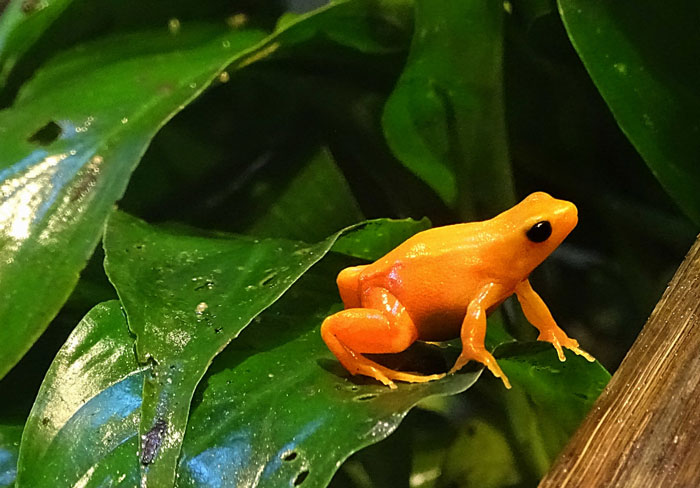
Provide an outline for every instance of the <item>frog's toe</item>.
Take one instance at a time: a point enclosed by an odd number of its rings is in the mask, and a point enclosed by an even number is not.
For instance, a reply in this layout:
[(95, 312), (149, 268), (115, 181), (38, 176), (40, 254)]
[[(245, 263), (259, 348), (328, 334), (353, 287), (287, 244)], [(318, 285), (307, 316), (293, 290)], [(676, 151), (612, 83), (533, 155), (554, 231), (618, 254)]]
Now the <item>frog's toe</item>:
[(392, 378), (396, 380), (401, 381), (413, 383), (421, 383), (433, 381), (438, 380), (446, 376), (445, 372), (441, 374), (423, 375), (415, 374), (398, 371), (393, 371)]
[(569, 349), (576, 354), (581, 356), (585, 358), (587, 361), (591, 362), (595, 362), (595, 358), (591, 355), (578, 347), (570, 347), (567, 349)]
[(585, 351), (579, 347), (579, 343), (574, 339), (567, 337), (562, 338), (554, 338), (550, 341), (556, 349), (558, 354), (559, 360), (563, 362), (566, 358), (563, 352), (562, 347), (567, 349), (583, 357), (590, 362), (594, 362), (595, 358)]
[(394, 381), (399, 381), (411, 383), (420, 383), (432, 381), (440, 379), (444, 377), (445, 373), (439, 374), (423, 375), (394, 370), (381, 365), (358, 354), (358, 362), (354, 369), (354, 374), (358, 374), (371, 377), (377, 380), (392, 389), (396, 389), (397, 387)]
[(390, 378), (386, 376), (378, 365), (368, 360), (363, 361), (359, 360), (351, 374), (367, 376), (375, 379), (391, 389), (395, 389), (397, 388), (394, 382)]
[(374, 366), (386, 377), (392, 380), (413, 383), (422, 383), (442, 379), (445, 375), (444, 373), (440, 374), (424, 375), (394, 370), (378, 365)]
[(507, 377), (503, 372), (492, 354), (484, 349), (480, 350), (463, 351), (462, 353), (449, 373), (449, 375), (459, 370), (470, 360), (474, 360), (485, 365), (494, 376), (501, 379), (507, 389), (512, 388)]

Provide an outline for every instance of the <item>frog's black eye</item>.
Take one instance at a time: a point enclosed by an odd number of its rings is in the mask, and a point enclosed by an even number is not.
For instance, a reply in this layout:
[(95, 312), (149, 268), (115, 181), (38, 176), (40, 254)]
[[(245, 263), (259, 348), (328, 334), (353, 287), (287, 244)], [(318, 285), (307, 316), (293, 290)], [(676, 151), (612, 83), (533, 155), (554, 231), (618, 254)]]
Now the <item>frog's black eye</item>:
[(527, 232), (526, 234), (529, 240), (536, 243), (540, 243), (545, 241), (551, 236), (552, 230), (551, 224), (547, 221), (540, 221), (532, 226)]

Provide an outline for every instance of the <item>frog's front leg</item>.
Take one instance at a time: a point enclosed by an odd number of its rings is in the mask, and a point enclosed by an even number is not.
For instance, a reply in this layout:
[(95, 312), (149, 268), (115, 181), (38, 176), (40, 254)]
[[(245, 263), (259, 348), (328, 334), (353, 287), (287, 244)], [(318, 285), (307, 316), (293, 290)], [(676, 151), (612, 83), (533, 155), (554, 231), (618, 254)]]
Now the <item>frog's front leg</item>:
[(527, 279), (519, 283), (515, 289), (515, 293), (521, 305), (521, 307), (528, 321), (538, 329), (540, 333), (538, 340), (550, 342), (556, 348), (560, 361), (565, 361), (565, 356), (562, 349), (562, 346), (592, 362), (596, 360), (593, 357), (581, 349), (577, 341), (568, 337), (564, 331), (559, 328), (552, 316), (548, 308), (540, 296), (536, 293)]
[(502, 286), (493, 283), (489, 283), (483, 287), (476, 297), (469, 303), (461, 330), (462, 352), (450, 372), (455, 372), (462, 368), (468, 361), (474, 360), (483, 364), (497, 377), (501, 379), (507, 388), (511, 388), (508, 379), (499, 366), (492, 354), (487, 351), (484, 344), (487, 323), (486, 318), (486, 310), (502, 300), (504, 291)]
[(438, 379), (444, 376), (439, 374), (425, 376), (392, 370), (366, 358), (362, 354), (398, 353), (408, 348), (418, 337), (418, 331), (402, 304), (385, 288), (371, 288), (361, 295), (361, 308), (350, 308), (337, 313), (325, 319), (321, 328), (322, 338), (344, 367), (352, 374), (360, 374), (372, 377), (392, 388), (397, 388), (392, 380), (411, 382), (424, 382)]

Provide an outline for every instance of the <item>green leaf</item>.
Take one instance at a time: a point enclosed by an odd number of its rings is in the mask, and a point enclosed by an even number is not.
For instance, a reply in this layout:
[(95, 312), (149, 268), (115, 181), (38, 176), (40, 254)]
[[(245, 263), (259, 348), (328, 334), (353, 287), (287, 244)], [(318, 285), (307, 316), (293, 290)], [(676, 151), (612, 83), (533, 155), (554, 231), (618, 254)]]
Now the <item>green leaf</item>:
[(700, 111), (700, 99), (697, 88), (700, 84), (700, 65), (690, 60), (700, 44), (700, 31), (696, 28), (700, 13), (697, 3), (680, 0), (661, 2), (646, 0), (635, 2), (591, 2), (583, 0), (559, 0), (560, 12), (570, 38), (591, 77), (614, 115), (620, 127), (641, 155), (661, 184), (688, 216), (700, 225), (700, 197), (697, 191), (697, 184), (700, 179), (700, 167), (697, 156), (700, 152), (700, 126), (697, 115)]
[(599, 362), (591, 363), (583, 358), (567, 351), (565, 362), (560, 362), (552, 346), (542, 342), (504, 344), (498, 347), (494, 354), (499, 364), (512, 383), (512, 390), (502, 392), (502, 401), (507, 413), (519, 455), (530, 464), (530, 468), (537, 478), (541, 478), (579, 425), (609, 380), (611, 376)]
[(0, 424), (0, 487), (2, 488), (14, 486), (17, 473), (17, 460), (19, 451), (20, 441), (23, 429), (23, 425), (5, 424)]
[(320, 324), (328, 314), (341, 308), (334, 284), (335, 276), (347, 260), (329, 256), (308, 272), (277, 302), (257, 318), (255, 326), (249, 327), (214, 361), (209, 373), (197, 391), (183, 447), (178, 476), (178, 487), (293, 486), (303, 480), (303, 487), (325, 487), (343, 460), (355, 451), (383, 439), (393, 431), (416, 402), (432, 395), (452, 394), (465, 390), (475, 382), (482, 370), (467, 370), (439, 381), (420, 384), (399, 383), (395, 391), (369, 379), (349, 376), (322, 341), (319, 330)]
[(4, 86), (11, 71), (15, 64), (23, 54), (31, 48), (44, 32), (63, 12), (66, 8), (72, 4), (74, 0), (11, 0), (0, 17), (0, 89)]
[[(143, 436), (161, 421), (167, 426), (162, 446), (155, 461), (144, 469), (144, 478), (160, 487), (174, 481), (176, 463), (193, 393), (213, 358), (258, 315), (278, 299), (301, 275), (326, 254), (341, 234), (352, 232), (352, 227), (313, 245), (279, 239), (258, 239), (218, 234), (214, 236), (193, 236), (154, 228), (128, 215), (116, 211), (109, 221), (104, 240), (106, 256), (105, 269), (116, 289), (126, 311), (130, 328), (136, 336), (136, 354), (142, 363), (151, 362), (153, 374), (145, 383), (140, 431)], [(416, 229), (421, 223), (399, 222), (394, 226)]]
[[(305, 485), (325, 486), (341, 461), (356, 450), (387, 437), (414, 403), (428, 395), (453, 393), (465, 389), (475, 381), (480, 371), (465, 372), (440, 382), (419, 385), (401, 384), (396, 391), (359, 377), (351, 382), (320, 338), (318, 326), (327, 313), (340, 307), (334, 281), (339, 268), (348, 264), (348, 259), (332, 253), (307, 273), (285, 296), (256, 319), (256, 326), (247, 328), (216, 360), (195, 398), (177, 483), (186, 486), (236, 486), (237, 480), (263, 473), (259, 486), (276, 486), (288, 475), (294, 479), (309, 466), (313, 466)], [(83, 319), (57, 356), (43, 384), (27, 426), (20, 459), (20, 485), (41, 488), (45, 486), (134, 486), (139, 483), (138, 430), (142, 385), (161, 374), (153, 361), (150, 368), (139, 366), (132, 352), (133, 337), (128, 334), (125, 318), (116, 301), (99, 305)], [(414, 223), (386, 221), (382, 230), (387, 236), (396, 228), (399, 240)], [(247, 439), (236, 437), (243, 428), (252, 438), (252, 458), (237, 450)], [(278, 455), (297, 448), (296, 459), (280, 460)], [(168, 438), (159, 438), (160, 450), (165, 448)], [(318, 427), (313, 425), (321, 413), (324, 418)], [(232, 461), (219, 466), (215, 460)]]
[(383, 120), (384, 133), (392, 150), (402, 163), (434, 189), (445, 202), (458, 208), (462, 217), (468, 219), (492, 215), (515, 202), (505, 133), (502, 78), (502, 25), (503, 9), (501, 3), (487, 0), (417, 0), (415, 7), (415, 30), (407, 65), (386, 105)]
[(224, 28), (192, 26), (178, 36), (146, 32), (111, 38), (65, 53), (41, 71), (25, 86), (13, 107), (0, 113), (0, 294), (7, 298), (0, 302), (0, 314), (4, 325), (0, 331), (0, 378), (4, 375), (29, 348), (61, 306), (75, 285), (80, 270), (96, 245), (105, 220), (113, 204), (123, 193), (131, 173), (155, 132), (172, 116), (203, 91), (222, 69), (243, 50), (262, 37), (259, 32), (229, 31)]
[(63, 486), (75, 486), (90, 487), (123, 485), (135, 487), (138, 483), (138, 426), (142, 383), (147, 370), (139, 366), (133, 353), (133, 339), (130, 335), (124, 315), (118, 301), (111, 301), (96, 306), (78, 325), (57, 355), (46, 376), (26, 425), (19, 456), (17, 487), (37, 488)]

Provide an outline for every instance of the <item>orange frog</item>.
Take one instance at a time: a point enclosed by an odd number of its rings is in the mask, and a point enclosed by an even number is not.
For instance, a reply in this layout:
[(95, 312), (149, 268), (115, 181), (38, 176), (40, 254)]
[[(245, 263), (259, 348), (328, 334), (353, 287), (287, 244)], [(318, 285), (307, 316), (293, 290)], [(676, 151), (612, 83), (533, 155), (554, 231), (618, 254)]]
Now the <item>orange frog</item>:
[(510, 389), (509, 382), (492, 355), (485, 349), (486, 315), (515, 292), (526, 317), (540, 332), (538, 339), (552, 343), (561, 361), (565, 361), (562, 346), (591, 361), (595, 360), (558, 327), (545, 303), (529, 284), (528, 276), (564, 239), (577, 224), (577, 210), (574, 204), (537, 191), (510, 209), (487, 221), (458, 224), (430, 229), (416, 234), (372, 264), (347, 268), (338, 273), (337, 284), (345, 309), (325, 319), (321, 328), (322, 338), (349, 373), (370, 376), (392, 388), (396, 387), (393, 381), (424, 382), (441, 378), (445, 374), (421, 375), (392, 370), (366, 358), (362, 354), (402, 352), (417, 340), (440, 341), (461, 337), (463, 351), (449, 373), (459, 370), (471, 359), (482, 363)]

